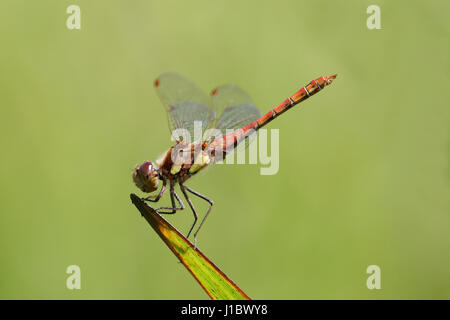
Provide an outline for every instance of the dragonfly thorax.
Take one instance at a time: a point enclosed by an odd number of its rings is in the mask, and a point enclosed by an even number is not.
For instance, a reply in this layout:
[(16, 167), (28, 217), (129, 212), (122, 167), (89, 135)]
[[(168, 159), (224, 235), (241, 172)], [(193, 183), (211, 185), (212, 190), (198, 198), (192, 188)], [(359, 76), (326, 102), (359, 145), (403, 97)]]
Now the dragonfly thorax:
[(158, 171), (160, 175), (160, 179), (164, 180), (165, 179), (174, 180), (178, 182), (183, 182), (193, 175), (213, 162), (213, 156), (205, 149), (207, 145), (205, 144), (189, 144), (180, 142), (172, 147), (159, 158), (156, 162), (159, 168)]

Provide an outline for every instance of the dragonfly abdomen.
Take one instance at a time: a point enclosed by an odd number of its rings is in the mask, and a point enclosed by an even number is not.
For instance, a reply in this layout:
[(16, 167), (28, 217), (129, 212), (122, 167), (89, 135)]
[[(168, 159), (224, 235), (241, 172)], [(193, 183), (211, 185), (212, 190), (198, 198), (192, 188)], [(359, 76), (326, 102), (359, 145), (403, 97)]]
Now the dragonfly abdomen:
[(267, 124), (274, 119), (294, 106), (307, 99), (321, 90), (332, 82), (332, 80), (336, 78), (336, 75), (327, 77), (323, 76), (310, 82), (309, 84), (303, 87), (298, 91), (286, 99), (279, 105), (271, 110), (260, 118), (251, 123), (243, 129), (250, 130), (257, 130)]
[(323, 76), (314, 80), (286, 99), (280, 104), (261, 117), (241, 129), (237, 130), (229, 135), (220, 138), (213, 142), (213, 146), (216, 144), (220, 144), (223, 146), (223, 150), (230, 150), (234, 148), (248, 136), (249, 131), (258, 130), (286, 111), (320, 91), (326, 86), (330, 84), (335, 79), (337, 75), (333, 75), (331, 76)]

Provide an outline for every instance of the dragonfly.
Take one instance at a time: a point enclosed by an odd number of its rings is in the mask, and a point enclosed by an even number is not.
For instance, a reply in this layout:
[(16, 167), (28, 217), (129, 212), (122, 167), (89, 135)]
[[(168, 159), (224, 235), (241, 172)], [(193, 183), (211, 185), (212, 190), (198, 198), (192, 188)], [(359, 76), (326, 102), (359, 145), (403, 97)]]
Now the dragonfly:
[[(192, 81), (176, 73), (163, 73), (154, 82), (154, 86), (166, 110), (169, 126), (176, 144), (171, 147), (155, 162), (146, 161), (134, 168), (132, 175), (133, 181), (138, 188), (145, 193), (154, 193), (158, 188), (159, 181), (163, 182), (160, 191), (142, 199), (151, 202), (158, 202), (169, 188), (171, 206), (154, 209), (160, 214), (172, 214), (185, 209), (185, 205), (174, 189), (177, 184), (194, 216), (194, 221), (187, 234), (188, 239), (198, 221), (199, 215), (192, 202), (190, 196), (195, 196), (207, 202), (209, 206), (204, 216), (194, 234), (194, 249), (196, 246), (198, 233), (210, 213), (214, 203), (211, 199), (185, 185), (187, 180), (213, 163), (223, 160), (226, 156), (235, 150), (240, 143), (248, 141), (249, 133), (255, 132), (294, 106), (314, 95), (330, 85), (337, 75), (323, 76), (313, 80), (272, 109), (263, 115), (259, 109), (255, 106), (247, 93), (236, 85), (231, 83), (212, 90), (210, 97), (205, 93)], [(203, 132), (213, 129), (214, 135), (210, 134), (199, 135), (196, 128)], [(196, 138), (191, 141), (192, 136)]]

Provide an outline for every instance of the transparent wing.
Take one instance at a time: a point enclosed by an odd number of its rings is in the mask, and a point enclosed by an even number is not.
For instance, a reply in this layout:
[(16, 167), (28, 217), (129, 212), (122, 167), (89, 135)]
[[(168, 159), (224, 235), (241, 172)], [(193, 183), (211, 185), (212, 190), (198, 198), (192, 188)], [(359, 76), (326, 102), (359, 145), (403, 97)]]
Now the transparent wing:
[(249, 95), (235, 84), (231, 84), (219, 87), (212, 91), (212, 102), (214, 110), (218, 116), (216, 120), (212, 123), (211, 127), (217, 129), (217, 133), (213, 137), (209, 136), (207, 140), (215, 139), (245, 126), (255, 120), (261, 117), (262, 113), (253, 103)]
[(189, 134), (190, 142), (197, 142), (203, 138), (197, 135), (204, 133), (206, 128), (216, 119), (216, 113), (211, 107), (211, 98), (199, 88), (194, 82), (175, 73), (164, 73), (155, 80), (155, 87), (157, 92), (167, 111), (169, 126), (173, 136), (178, 141), (186, 139), (183, 130)]

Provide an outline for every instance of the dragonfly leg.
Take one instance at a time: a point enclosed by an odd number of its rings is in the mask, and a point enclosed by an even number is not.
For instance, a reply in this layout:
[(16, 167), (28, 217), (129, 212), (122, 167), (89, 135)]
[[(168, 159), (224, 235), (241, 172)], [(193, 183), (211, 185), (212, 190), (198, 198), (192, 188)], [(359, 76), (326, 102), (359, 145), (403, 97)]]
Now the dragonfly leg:
[(201, 198), (206, 201), (210, 204), (210, 206), (205, 216), (201, 222), (199, 227), (195, 233), (194, 234), (194, 248), (196, 248), (196, 245), (197, 235), (200, 229), (207, 217), (213, 205), (213, 201), (204, 196), (197, 192), (181, 184), (180, 183), (180, 188), (182, 191), (187, 201), (193, 212), (194, 216), (194, 222), (190, 229), (188, 234), (187, 237), (189, 237), (189, 236), (192, 231), (193, 230), (198, 218), (198, 215), (191, 201), (188, 196), (187, 191)]
[[(191, 227), (186, 237), (186, 238), (190, 238), (189, 237), (198, 219), (198, 215), (196, 210), (191, 201), (186, 191), (188, 189), (181, 183), (179, 183), (181, 191), (182, 191), (184, 196), (190, 207), (194, 215), (194, 222)], [(196, 247), (196, 240), (194, 236), (194, 247)]]
[[(170, 191), (170, 195), (171, 199), (172, 207), (161, 207), (155, 210), (159, 213), (162, 214), (172, 214), (176, 213), (176, 211), (185, 209), (185, 207), (179, 197), (174, 190), (174, 186), (171, 182)], [(176, 206), (175, 201), (175, 197), (178, 202), (180, 207), (178, 209)], [(159, 211), (161, 210), (171, 210), (169, 211)]]
[(210, 206), (209, 207), (197, 230), (194, 234), (194, 242), (196, 242), (197, 235), (200, 229), (203, 225), (211, 210), (214, 204), (213, 200), (212, 200), (201, 194), (187, 187), (186, 186), (186, 190), (200, 198), (208, 202)]
[(165, 193), (166, 189), (166, 180), (163, 180), (163, 186), (162, 186), (160, 191), (156, 196), (152, 195), (147, 196), (149, 197), (143, 198), (144, 201), (157, 202), (158, 202), (164, 193)]

